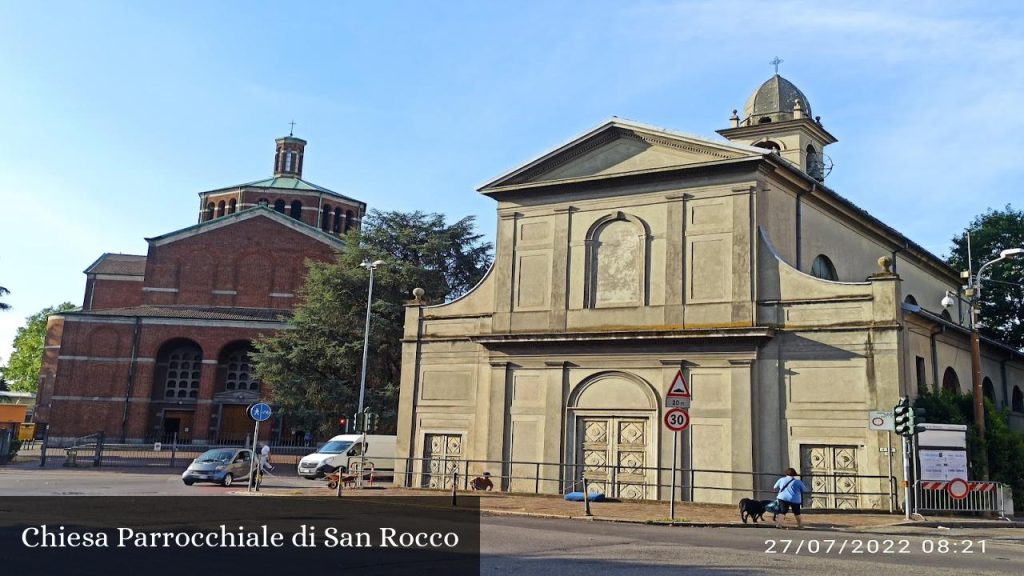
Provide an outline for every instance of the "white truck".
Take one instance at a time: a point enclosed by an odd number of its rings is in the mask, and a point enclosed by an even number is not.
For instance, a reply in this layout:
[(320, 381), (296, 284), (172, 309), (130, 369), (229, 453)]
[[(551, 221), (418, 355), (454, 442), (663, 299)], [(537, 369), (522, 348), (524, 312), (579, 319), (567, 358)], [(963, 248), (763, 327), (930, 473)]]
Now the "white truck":
[[(317, 479), (340, 469), (344, 474), (351, 470), (358, 470), (363, 443), (361, 434), (345, 434), (333, 437), (315, 452), (302, 458), (298, 466), (298, 475), (308, 479)], [(366, 472), (373, 470), (376, 478), (384, 479), (393, 478), (395, 459), (396, 435), (365, 435), (366, 454), (363, 458)]]

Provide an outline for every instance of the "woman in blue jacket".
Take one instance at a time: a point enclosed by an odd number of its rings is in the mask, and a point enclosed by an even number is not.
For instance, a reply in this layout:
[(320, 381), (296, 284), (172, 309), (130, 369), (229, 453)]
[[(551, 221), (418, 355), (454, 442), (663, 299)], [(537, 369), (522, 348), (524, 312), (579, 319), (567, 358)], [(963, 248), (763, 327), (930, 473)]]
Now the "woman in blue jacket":
[(802, 494), (807, 491), (805, 484), (797, 478), (797, 472), (791, 467), (786, 469), (785, 475), (775, 483), (774, 489), (778, 490), (777, 499), (779, 503), (780, 513), (776, 522), (777, 528), (782, 528), (783, 522), (787, 513), (792, 510), (796, 520), (798, 528), (802, 528), (801, 513)]

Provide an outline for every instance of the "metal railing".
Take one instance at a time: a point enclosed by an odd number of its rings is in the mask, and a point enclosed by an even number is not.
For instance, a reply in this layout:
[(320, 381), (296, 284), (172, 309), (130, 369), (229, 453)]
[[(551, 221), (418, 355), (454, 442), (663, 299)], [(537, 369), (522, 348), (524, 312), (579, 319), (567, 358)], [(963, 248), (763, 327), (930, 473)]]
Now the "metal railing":
[[(447, 490), (451, 488), (452, 471), (458, 471), (461, 484), (460, 489), (469, 490), (473, 479), (488, 471), (495, 491), (515, 493), (562, 494), (575, 490), (585, 476), (592, 490), (603, 492), (606, 497), (627, 500), (668, 500), (673, 493), (678, 501), (710, 502), (734, 502), (744, 497), (764, 500), (774, 498), (777, 492), (771, 487), (781, 474), (769, 472), (676, 468), (677, 478), (682, 479), (674, 488), (668, 483), (673, 469), (666, 467), (624, 467), (609, 465), (590, 465), (532, 461), (500, 461), (496, 460), (405, 458), (404, 467), (396, 465), (395, 482), (398, 486)], [(837, 486), (839, 480), (853, 488), (849, 490), (813, 490), (804, 494), (805, 507), (823, 509), (861, 509), (888, 510), (897, 507), (897, 481), (895, 476), (830, 474), (816, 474), (803, 477), (805, 484), (812, 486), (811, 479), (822, 480), (829, 486)]]
[[(1006, 492), (1010, 490), (1009, 486), (997, 482), (985, 481), (941, 481), (919, 480), (914, 483), (914, 509), (916, 513), (926, 512), (951, 513), (990, 513), (997, 514), (999, 518), (1008, 520), (1013, 514), (1012, 503), (1012, 495), (1008, 500)], [(1005, 508), (1009, 500), (1009, 509)]]

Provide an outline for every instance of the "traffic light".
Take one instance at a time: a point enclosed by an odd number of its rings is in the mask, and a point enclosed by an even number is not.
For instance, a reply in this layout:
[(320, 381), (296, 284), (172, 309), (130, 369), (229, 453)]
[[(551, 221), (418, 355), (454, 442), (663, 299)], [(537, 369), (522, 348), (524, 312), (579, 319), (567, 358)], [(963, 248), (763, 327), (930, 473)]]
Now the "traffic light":
[(375, 413), (367, 413), (367, 432), (374, 432), (377, 430), (379, 423), (379, 414)]
[(927, 421), (925, 417), (926, 410), (922, 408), (916, 408), (912, 410), (912, 426), (913, 434), (917, 434), (925, 431), (925, 427), (923, 426)]
[(365, 432), (366, 416), (365, 412), (361, 413), (357, 412), (355, 415), (355, 423), (354, 432)]
[(904, 396), (894, 408), (895, 432), (901, 436), (911, 436), (913, 427), (913, 409), (910, 405), (910, 401), (909, 396)]
[(348, 421), (347, 417), (342, 416), (338, 419), (338, 423), (339, 427), (343, 429), (346, 428)]

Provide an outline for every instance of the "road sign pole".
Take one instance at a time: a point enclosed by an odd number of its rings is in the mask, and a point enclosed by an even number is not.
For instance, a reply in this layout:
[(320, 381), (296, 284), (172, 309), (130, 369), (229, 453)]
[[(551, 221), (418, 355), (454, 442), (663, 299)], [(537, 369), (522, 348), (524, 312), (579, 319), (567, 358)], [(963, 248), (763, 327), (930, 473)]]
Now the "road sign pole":
[(674, 520), (675, 516), (676, 494), (676, 458), (678, 450), (678, 432), (673, 432), (671, 463), (671, 479), (669, 495), (670, 495), (670, 520)]
[[(887, 452), (888, 474), (890, 479), (892, 476), (892, 431), (887, 431), (887, 446), (888, 444)], [(894, 501), (893, 484), (891, 480), (887, 480), (889, 496), (889, 510), (891, 515), (894, 511)]]
[(903, 453), (904, 493), (904, 500), (905, 520), (911, 520), (911, 496), (910, 475), (911, 466), (910, 459), (910, 445), (909, 438), (904, 436), (902, 440)]
[(250, 471), (247, 492), (251, 492), (254, 485), (254, 471), (256, 460), (256, 449), (259, 427), (259, 421), (257, 420), (254, 427), (253, 440), (250, 462)]

